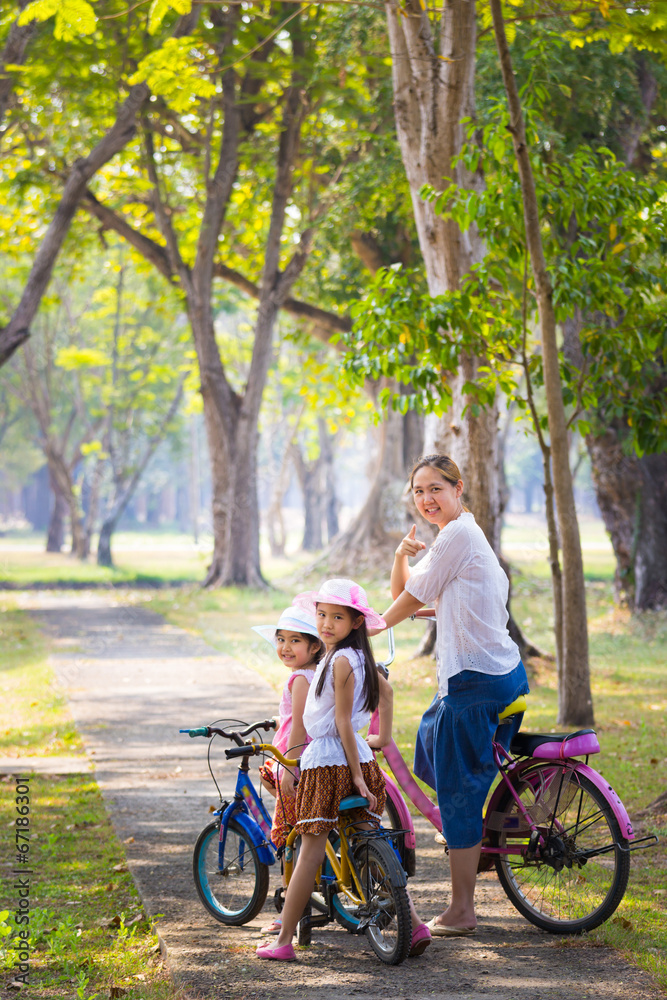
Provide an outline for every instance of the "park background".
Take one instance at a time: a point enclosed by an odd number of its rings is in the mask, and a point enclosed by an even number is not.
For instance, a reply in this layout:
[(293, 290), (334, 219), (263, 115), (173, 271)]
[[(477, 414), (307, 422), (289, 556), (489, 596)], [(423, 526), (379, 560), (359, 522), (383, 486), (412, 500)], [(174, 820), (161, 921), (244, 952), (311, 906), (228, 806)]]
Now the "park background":
[[(84, 750), (48, 664), (49, 644), (27, 612), (38, 591), (113, 587), (119, 601), (146, 604), (257, 670), (279, 690), (282, 675), (248, 627), (271, 618), (300, 590), (334, 573), (353, 575), (383, 608), (393, 548), (415, 518), (404, 488), (411, 463), (425, 450), (447, 450), (460, 463), (472, 508), (512, 575), (512, 612), (531, 675), (530, 729), (594, 721), (604, 746), (601, 765), (642, 831), (665, 837), (667, 524), (665, 269), (667, 190), (667, 4), (521, 0), (447, 4), (195, 4), (19, 0), (1, 13), (0, 138), (2, 145), (0, 232), (0, 598), (2, 609), (2, 751), (8, 758), (81, 754)], [(117, 879), (104, 908), (123, 915), (117, 937), (87, 922), (99, 902), (87, 897), (78, 927), (64, 909), (78, 855), (89, 886), (102, 885), (106, 873), (81, 829), (107, 823), (109, 850), (123, 863), (94, 783), (39, 784), (39, 800), (73, 836), (35, 841), (50, 886), (34, 943), (44, 997), (55, 983), (85, 999), (113, 980), (134, 996), (170, 996), (173, 988), (156, 961), (145, 985), (130, 985), (155, 945), (151, 920), (125, 925), (138, 906), (129, 875)], [(665, 984), (665, 852), (661, 846), (635, 858), (630, 888), (615, 918), (589, 937), (618, 948)], [(396, 670), (398, 743), (409, 752), (420, 712), (433, 692), (433, 665), (417, 623), (401, 632)], [(513, 98), (496, 53), (512, 57), (523, 121), (506, 111)]]

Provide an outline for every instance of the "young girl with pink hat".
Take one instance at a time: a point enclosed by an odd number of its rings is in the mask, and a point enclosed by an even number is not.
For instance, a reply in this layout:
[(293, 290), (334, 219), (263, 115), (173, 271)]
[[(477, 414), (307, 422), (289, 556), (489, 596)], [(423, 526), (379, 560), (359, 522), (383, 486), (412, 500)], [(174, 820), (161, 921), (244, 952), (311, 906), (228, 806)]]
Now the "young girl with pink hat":
[[(385, 801), (384, 777), (368, 744), (358, 731), (367, 726), (373, 711), (381, 704), (380, 733), (374, 745), (385, 745), (391, 737), (391, 714), (382, 713), (383, 705), (391, 704), (391, 698), (380, 698), (380, 684), (388, 684), (378, 673), (367, 632), (368, 628), (383, 628), (384, 620), (369, 606), (364, 590), (350, 579), (333, 579), (325, 582), (319, 590), (298, 595), (294, 600), (295, 607), (314, 612), (319, 635), (326, 648), (326, 656), (319, 664), (309, 690), (302, 719), (311, 740), (301, 757), (301, 774), (296, 797), (296, 828), (301, 835), (301, 846), (297, 863), (288, 887), (282, 914), (282, 925), (276, 942), (257, 947), (257, 957), (282, 961), (296, 960), (291, 938), (311, 894), (317, 870), (324, 860), (327, 837), (338, 822), (339, 806), (342, 798), (357, 793), (368, 800), (368, 808), (360, 811), (360, 818), (376, 823), (381, 819)], [(430, 941), (430, 934), (411, 907), (413, 918), (413, 954), (420, 954)]]

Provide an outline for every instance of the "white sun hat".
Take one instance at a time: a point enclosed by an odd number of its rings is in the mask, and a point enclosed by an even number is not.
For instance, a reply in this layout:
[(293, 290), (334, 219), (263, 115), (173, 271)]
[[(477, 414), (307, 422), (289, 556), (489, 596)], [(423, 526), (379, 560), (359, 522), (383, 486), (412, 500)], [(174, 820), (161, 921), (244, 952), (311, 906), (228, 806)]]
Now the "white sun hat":
[(373, 628), (384, 629), (386, 624), (383, 618), (369, 606), (367, 596), (363, 588), (350, 579), (342, 578), (334, 578), (324, 582), (317, 591), (303, 592), (294, 598), (294, 605), (314, 613), (318, 603), (335, 604), (351, 608), (364, 615), (368, 627)]
[(313, 612), (303, 608), (292, 606), (283, 611), (277, 624), (271, 625), (252, 626), (252, 629), (276, 647), (275, 633), (279, 630), (304, 633), (310, 635), (319, 640), (319, 636)]

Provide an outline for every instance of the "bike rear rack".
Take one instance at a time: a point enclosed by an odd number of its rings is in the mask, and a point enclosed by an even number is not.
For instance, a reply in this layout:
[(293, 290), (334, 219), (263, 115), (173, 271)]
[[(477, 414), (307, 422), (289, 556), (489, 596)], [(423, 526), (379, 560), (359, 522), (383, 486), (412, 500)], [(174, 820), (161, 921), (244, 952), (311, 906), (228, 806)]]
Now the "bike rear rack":
[(655, 835), (648, 835), (638, 839), (636, 839), (627, 847), (617, 844), (620, 850), (626, 853), (629, 853), (636, 850), (640, 850), (655, 846), (659, 843), (659, 838)]

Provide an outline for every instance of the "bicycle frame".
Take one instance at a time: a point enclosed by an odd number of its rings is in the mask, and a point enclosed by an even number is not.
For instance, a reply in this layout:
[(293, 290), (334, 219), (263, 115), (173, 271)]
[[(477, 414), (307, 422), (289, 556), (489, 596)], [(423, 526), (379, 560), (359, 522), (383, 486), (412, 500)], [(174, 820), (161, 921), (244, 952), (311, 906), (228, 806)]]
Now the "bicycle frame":
[(271, 828), (271, 819), (249, 776), (249, 767), (247, 759), (244, 759), (239, 766), (234, 798), (231, 803), (226, 803), (213, 814), (221, 816), (219, 856), (224, 857), (227, 829), (229, 821), (233, 816), (242, 827), (250, 842), (256, 849), (260, 861), (268, 865), (275, 864), (275, 848), (270, 838)]
[[(388, 764), (400, 787), (386, 774), (388, 792), (393, 792), (392, 798), (406, 830), (410, 831), (411, 843), (406, 833), (406, 846), (414, 847), (414, 827), (401, 792), (405, 793), (421, 814), (440, 832), (442, 827), (438, 806), (421, 790), (393, 739), (382, 751)], [(508, 777), (510, 773), (520, 776), (538, 763), (543, 765), (549, 762), (532, 757), (522, 761), (518, 761), (506, 754), (501, 745), (494, 740), (493, 747), (494, 757), (501, 780), (494, 790), (485, 812), (483, 836), (487, 835), (487, 819), (493, 811), (505, 788), (509, 788), (528, 827), (536, 834), (537, 827)], [(565, 758), (559, 763), (553, 762), (554, 774), (566, 770), (575, 771), (588, 777), (602, 793), (612, 809), (626, 838), (631, 841), (635, 836), (629, 816), (619, 796), (602, 776), (588, 765), (574, 758)], [(489, 847), (482, 844), (482, 854), (493, 854), (506, 853), (501, 849)], [(509, 765), (502, 764), (501, 753), (508, 759)]]
[[(326, 844), (326, 856), (334, 876), (325, 877), (338, 892), (342, 892), (357, 906), (361, 905), (363, 901), (362, 890), (354, 868), (350, 862), (348, 833), (349, 823), (340, 833), (340, 860), (329, 838)], [(294, 866), (294, 845), (299, 835), (294, 827), (290, 833), (287, 839), (284, 857), (284, 870), (286, 883), (289, 885)], [(316, 877), (315, 884), (320, 884), (322, 877), (321, 868)], [(357, 895), (351, 890), (356, 887)]]
[[(441, 816), (437, 804), (421, 789), (393, 739), (381, 752), (397, 781), (385, 773), (387, 792), (399, 815), (402, 826), (405, 830), (405, 847), (415, 848), (414, 825), (402, 794), (402, 790), (424, 818), (428, 820), (439, 833), (442, 829)], [(493, 740), (493, 753), (500, 780), (493, 792), (484, 814), (482, 854), (489, 855), (509, 853), (509, 849), (494, 848), (484, 843), (488, 833), (487, 820), (492, 814), (505, 788), (509, 789), (526, 824), (534, 837), (540, 837), (538, 829), (509, 778), (509, 774), (519, 777), (537, 764), (546, 763), (541, 758), (531, 757), (521, 761), (511, 757), (498, 742)], [(568, 770), (577, 772), (585, 776), (599, 789), (610, 806), (627, 840), (633, 840), (635, 836), (629, 816), (619, 796), (604, 778), (587, 764), (573, 757), (567, 757), (554, 762), (554, 774)], [(389, 658), (378, 666), (385, 671), (394, 659), (395, 647), (392, 628), (388, 632)], [(379, 724), (377, 710), (373, 715), (369, 728), (369, 734), (377, 734)]]

